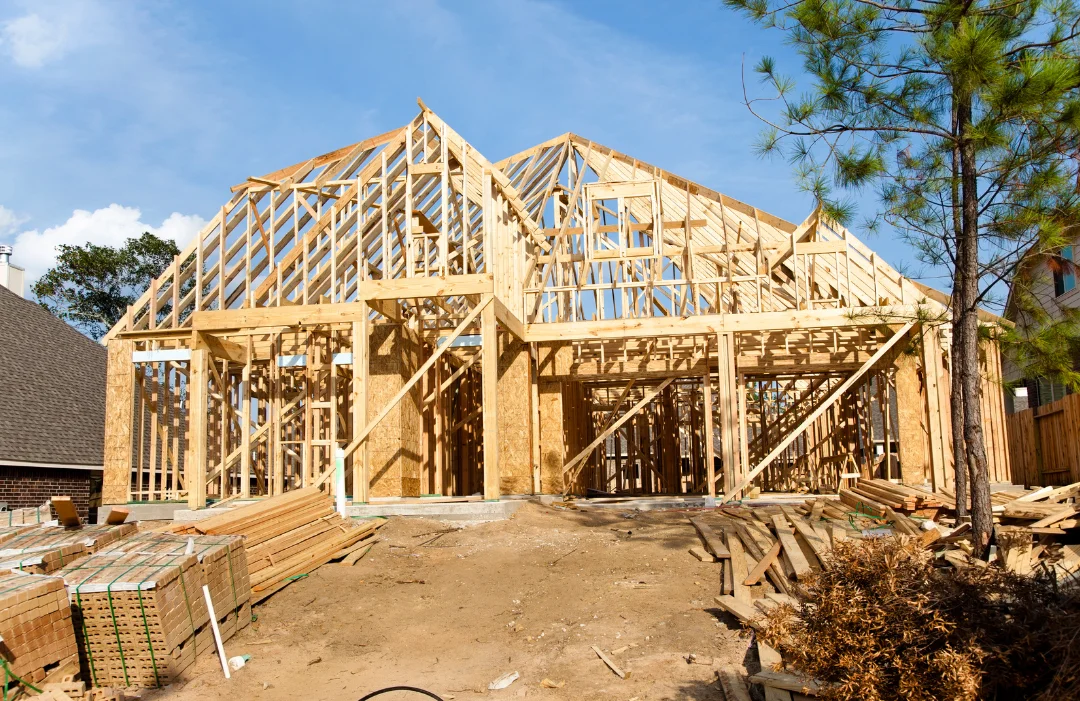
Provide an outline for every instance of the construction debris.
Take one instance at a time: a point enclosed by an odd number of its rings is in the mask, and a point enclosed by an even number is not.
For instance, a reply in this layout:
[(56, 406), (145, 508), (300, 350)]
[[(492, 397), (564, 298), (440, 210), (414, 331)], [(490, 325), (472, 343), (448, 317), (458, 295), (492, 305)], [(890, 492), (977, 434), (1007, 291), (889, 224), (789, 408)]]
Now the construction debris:
[[(838, 699), (855, 698), (888, 676), (888, 670), (869, 670), (864, 681), (850, 668), (854, 659), (865, 659), (855, 648), (839, 653), (844, 635), (871, 636), (854, 646), (869, 645), (884, 635), (889, 644), (925, 651), (911, 631), (886, 631), (902, 615), (930, 616), (915, 629), (931, 631), (959, 608), (986, 608), (964, 616), (996, 621), (992, 610), (1021, 606), (1024, 610), (992, 625), (1010, 628), (1016, 641), (1042, 636), (1048, 639), (1038, 654), (1055, 654), (1044, 648), (1068, 643), (1049, 639), (1060, 626), (1043, 624), (1058, 617), (1080, 618), (1080, 547), (1077, 543), (1080, 485), (995, 492), (995, 542), (991, 564), (972, 558), (968, 523), (956, 525), (954, 497), (880, 480), (861, 480), (835, 497), (814, 497), (804, 504), (724, 508), (691, 520), (700, 535), (703, 525), (723, 532), (730, 558), (720, 562), (722, 590), (715, 603), (763, 637), (756, 637), (763, 671), (750, 679), (765, 686), (767, 699), (787, 699), (802, 694)], [(1006, 638), (978, 629), (984, 647), (966, 650), (959, 646), (940, 659), (908, 659), (901, 665), (915, 677), (888, 682), (931, 688), (935, 682), (919, 678), (915, 670), (951, 679), (941, 693), (950, 698), (974, 698), (982, 687), (1013, 673), (1015, 684), (1045, 684), (1045, 674), (1021, 673), (1023, 653), (1010, 648)], [(790, 653), (801, 648), (794, 661), (819, 674), (831, 664), (844, 670), (843, 693), (791, 668)], [(805, 649), (815, 646), (834, 655), (820, 666), (808, 664)], [(865, 657), (869, 665), (901, 658), (886, 649)], [(981, 661), (999, 656), (995, 664), (1013, 672), (987, 672)], [(821, 598), (826, 583), (844, 594), (834, 599)], [(953, 597), (944, 614), (933, 608), (933, 603)], [(1080, 680), (1071, 677), (1054, 682), (1080, 687)], [(892, 622), (874, 628), (877, 612)], [(802, 615), (814, 615), (815, 623), (799, 622)], [(835, 616), (837, 629), (822, 629)], [(828, 683), (839, 680), (822, 674)]]
[(630, 673), (624, 671), (617, 665), (605, 654), (596, 646), (593, 644), (592, 649), (595, 653), (611, 670), (614, 674), (623, 679), (628, 678)]

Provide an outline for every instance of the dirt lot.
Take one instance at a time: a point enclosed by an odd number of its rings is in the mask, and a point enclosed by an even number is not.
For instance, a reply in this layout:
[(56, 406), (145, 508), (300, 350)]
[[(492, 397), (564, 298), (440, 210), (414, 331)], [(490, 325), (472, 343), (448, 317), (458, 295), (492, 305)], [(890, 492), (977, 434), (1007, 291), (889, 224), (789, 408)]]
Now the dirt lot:
[[(722, 666), (743, 664), (749, 640), (741, 636), (733, 620), (713, 606), (713, 596), (719, 592), (718, 566), (697, 561), (686, 550), (700, 543), (684, 512), (573, 511), (526, 503), (511, 520), (479, 524), (445, 533), (452, 523), (417, 519), (391, 519), (379, 534), (380, 542), (354, 567), (330, 563), (256, 607), (257, 621), (226, 644), (227, 655), (251, 654), (251, 662), (225, 682), (215, 655), (202, 655), (188, 682), (143, 696), (148, 699), (177, 701), (213, 698), (252, 699), (355, 699), (387, 685), (411, 685), (431, 690), (445, 699), (511, 698), (645, 700), (664, 699), (724, 699), (714, 672)], [(590, 649), (595, 644), (630, 675), (620, 680)], [(516, 671), (521, 677), (505, 690), (488, 691), (488, 684), (505, 673)], [(423, 697), (409, 692), (380, 695), (379, 701), (409, 701)], [(543, 688), (543, 679), (564, 684), (560, 689)], [(700, 659), (691, 665), (686, 658), (692, 652)]]

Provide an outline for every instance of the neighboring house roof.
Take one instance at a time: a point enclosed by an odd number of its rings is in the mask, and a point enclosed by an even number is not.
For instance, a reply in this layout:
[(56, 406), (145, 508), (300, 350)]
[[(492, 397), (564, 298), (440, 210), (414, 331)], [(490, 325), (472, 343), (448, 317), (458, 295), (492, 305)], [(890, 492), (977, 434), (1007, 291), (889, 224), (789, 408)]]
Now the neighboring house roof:
[(0, 287), (0, 464), (24, 463), (57, 466), (102, 466), (104, 440), (106, 349), (77, 331), (36, 304)]

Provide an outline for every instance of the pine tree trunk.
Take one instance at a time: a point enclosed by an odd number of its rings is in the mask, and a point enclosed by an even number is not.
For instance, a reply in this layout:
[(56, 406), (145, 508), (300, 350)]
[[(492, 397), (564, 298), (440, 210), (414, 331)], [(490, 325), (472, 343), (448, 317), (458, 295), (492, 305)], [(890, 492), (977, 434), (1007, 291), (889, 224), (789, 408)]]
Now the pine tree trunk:
[(961, 293), (959, 286), (954, 285), (953, 294), (954, 306), (953, 335), (950, 368), (951, 394), (951, 414), (954, 469), (956, 510), (958, 521), (966, 520), (968, 516), (969, 487), (968, 464), (964, 434), (964, 426), (963, 375), (960, 369), (962, 362), (964, 345), (961, 340), (963, 336), (960, 327), (960, 315), (955, 313), (956, 301)]
[[(952, 188), (952, 218), (955, 254), (951, 307), (953, 312), (950, 372), (951, 388), (951, 421), (955, 484), (956, 510), (958, 521), (967, 520), (969, 495), (968, 465), (964, 435), (963, 390), (963, 375), (960, 369), (964, 346), (959, 310), (964, 293), (964, 280), (959, 263), (963, 246), (959, 172), (960, 153), (956, 145), (951, 150)], [(954, 102), (951, 126), (953, 133), (957, 134), (957, 116)]]
[(957, 277), (962, 278), (961, 299), (955, 311), (961, 314), (960, 337), (962, 348), (957, 369), (961, 373), (964, 425), (963, 435), (966, 447), (971, 504), (972, 541), (976, 556), (985, 558), (993, 527), (986, 453), (982, 423), (977, 304), (979, 281), (978, 248), (979, 206), (977, 186), (977, 166), (974, 142), (967, 136), (972, 117), (970, 100), (963, 99), (957, 105), (958, 129), (960, 140), (962, 219), (961, 239), (958, 243)]

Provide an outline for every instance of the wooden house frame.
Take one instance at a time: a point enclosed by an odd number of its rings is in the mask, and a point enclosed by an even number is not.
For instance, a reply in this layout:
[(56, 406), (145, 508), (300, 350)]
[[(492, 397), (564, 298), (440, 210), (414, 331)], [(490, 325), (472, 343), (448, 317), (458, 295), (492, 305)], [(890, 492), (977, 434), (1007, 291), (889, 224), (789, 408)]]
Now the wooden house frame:
[[(902, 276), (847, 230), (814, 213), (796, 225), (571, 133), (492, 164), (421, 102), (419, 115), (400, 129), (239, 184), (220, 211), (105, 337), (109, 352), (104, 502), (186, 500), (196, 509), (213, 500), (261, 496), (329, 481), (340, 453), (347, 468), (346, 488), (355, 503), (410, 497), (461, 498), (543, 493), (694, 494), (734, 499), (755, 483), (768, 490), (835, 489), (842, 473), (860, 472), (949, 488), (951, 467), (946, 327), (926, 321), (947, 314), (945, 297)], [(997, 349), (990, 343), (985, 351), (985, 410), (993, 480), (1009, 480)], [(898, 447), (899, 464), (875, 454), (874, 442)]]

